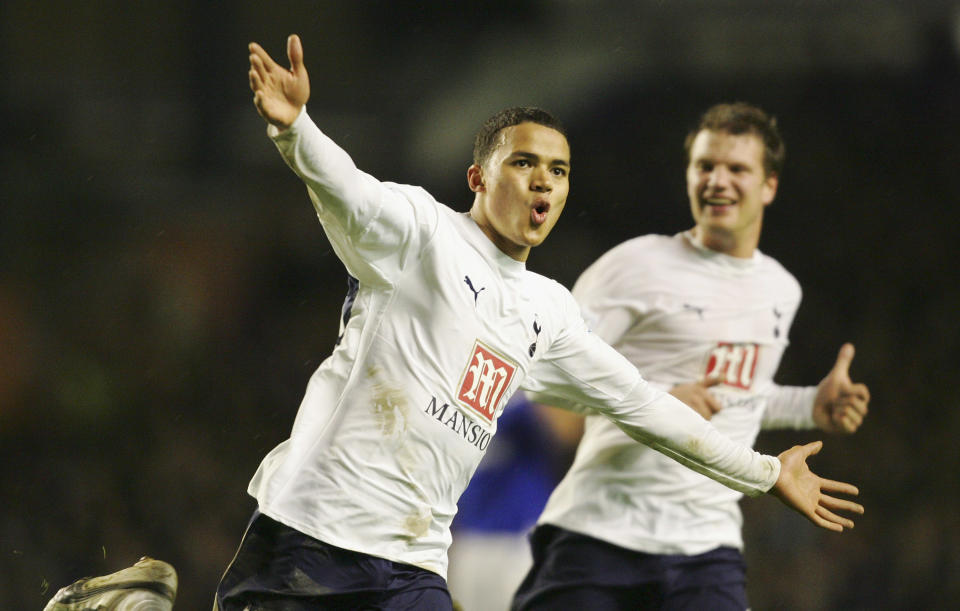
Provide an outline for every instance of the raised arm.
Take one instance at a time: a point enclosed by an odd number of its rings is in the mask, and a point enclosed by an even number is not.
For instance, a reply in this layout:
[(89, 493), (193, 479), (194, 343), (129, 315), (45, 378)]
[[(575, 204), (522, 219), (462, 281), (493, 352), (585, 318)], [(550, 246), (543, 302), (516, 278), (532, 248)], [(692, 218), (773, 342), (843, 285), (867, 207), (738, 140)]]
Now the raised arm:
[(363, 285), (392, 283), (421, 251), (420, 244), (432, 234), (438, 221), (441, 207), (427, 192), (417, 187), (381, 181), (357, 168), (352, 158), (313, 122), (306, 110), (310, 89), (301, 41), (297, 35), (290, 35), (287, 40), (288, 69), (281, 67), (256, 43), (249, 43), (249, 81), (257, 111), (268, 123), (266, 131), (287, 164), (304, 183), (325, 232), (336, 254), (351, 275)]
[(288, 128), (294, 121), (309, 98), (310, 90), (308, 75), (303, 60), (303, 47), (297, 34), (291, 34), (287, 41), (287, 52), (290, 68), (286, 69), (275, 62), (260, 45), (254, 42), (249, 44), (249, 80), (251, 89), (254, 93), (254, 103), (260, 115), (269, 123), (282, 130)]

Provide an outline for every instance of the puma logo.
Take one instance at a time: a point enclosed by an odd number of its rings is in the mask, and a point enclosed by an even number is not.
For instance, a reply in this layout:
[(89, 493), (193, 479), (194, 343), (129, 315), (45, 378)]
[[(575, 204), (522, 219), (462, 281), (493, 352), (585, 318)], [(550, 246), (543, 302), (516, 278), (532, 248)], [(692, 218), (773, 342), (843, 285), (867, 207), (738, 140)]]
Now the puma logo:
[(464, 276), (464, 280), (468, 287), (474, 294), (475, 302), (475, 306), (479, 297), (479, 293), (486, 289), (482, 286), (479, 290), (475, 289), (471, 280), (468, 276)]
[(705, 308), (696, 306), (688, 303), (684, 303), (683, 306), (684, 310), (696, 312), (700, 320), (703, 320), (703, 317)]

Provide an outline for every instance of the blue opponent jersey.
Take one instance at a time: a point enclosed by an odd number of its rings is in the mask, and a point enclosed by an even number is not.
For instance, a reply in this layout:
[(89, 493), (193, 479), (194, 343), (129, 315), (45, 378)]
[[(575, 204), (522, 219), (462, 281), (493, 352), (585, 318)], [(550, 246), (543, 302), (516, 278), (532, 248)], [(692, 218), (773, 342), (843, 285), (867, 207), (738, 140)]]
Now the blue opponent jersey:
[(523, 394), (519, 392), (508, 404), (498, 422), (498, 430), (466, 491), (460, 498), (458, 511), (451, 528), (473, 531), (505, 533), (521, 533), (533, 526), (558, 480), (558, 448)]

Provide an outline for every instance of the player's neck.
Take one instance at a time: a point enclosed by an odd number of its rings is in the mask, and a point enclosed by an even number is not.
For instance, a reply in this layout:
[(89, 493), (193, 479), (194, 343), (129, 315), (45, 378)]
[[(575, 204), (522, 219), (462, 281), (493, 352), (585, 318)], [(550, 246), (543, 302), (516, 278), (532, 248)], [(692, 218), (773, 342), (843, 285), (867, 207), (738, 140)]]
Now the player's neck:
[(713, 251), (737, 258), (749, 259), (753, 257), (758, 246), (759, 236), (749, 236), (739, 235), (735, 232), (726, 231), (721, 229), (714, 229), (706, 230), (696, 225), (691, 231), (691, 235), (704, 247)]
[(513, 243), (500, 234), (481, 210), (475, 206), (468, 212), (468, 216), (473, 220), (488, 239), (502, 252), (509, 257), (522, 263), (526, 262), (529, 256), (530, 251), (530, 247), (524, 247)]

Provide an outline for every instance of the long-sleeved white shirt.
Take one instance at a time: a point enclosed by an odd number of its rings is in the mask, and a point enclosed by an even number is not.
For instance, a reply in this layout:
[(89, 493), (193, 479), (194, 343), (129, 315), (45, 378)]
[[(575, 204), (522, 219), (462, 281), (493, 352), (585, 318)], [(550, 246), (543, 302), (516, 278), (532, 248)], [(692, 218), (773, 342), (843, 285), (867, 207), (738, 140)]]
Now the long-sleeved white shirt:
[[(710, 388), (723, 407), (710, 421), (718, 430), (739, 443), (752, 445), (760, 428), (812, 428), (812, 407), (816, 388), (777, 386), (772, 379), (788, 342), (788, 332), (802, 296), (799, 284), (777, 261), (757, 251), (751, 259), (738, 259), (704, 248), (689, 232), (672, 236), (649, 235), (627, 241), (607, 252), (583, 273), (572, 290), (593, 330), (637, 366), (651, 385), (663, 390), (702, 379), (719, 378), (720, 384)], [(721, 546), (742, 547), (740, 493), (692, 471), (635, 442), (605, 419), (589, 415), (574, 463), (547, 503), (539, 522), (553, 524), (630, 549), (657, 554), (696, 554)]]
[(414, 565), (445, 575), (450, 523), (458, 500), (496, 430), (496, 420), (511, 394), (520, 388), (547, 393), (561, 401), (583, 405), (609, 417), (631, 435), (744, 492), (760, 495), (774, 484), (779, 474), (779, 461), (728, 440), (679, 401), (647, 385), (629, 362), (586, 328), (572, 295), (558, 283), (526, 270), (525, 265), (501, 253), (470, 217), (440, 204), (421, 188), (379, 181), (357, 169), (348, 155), (317, 128), (304, 110), (289, 130), (267, 129), (286, 162), (306, 184), (324, 230), (339, 258), (359, 284), (339, 345), (311, 377), (289, 437), (266, 456), (248, 487), (265, 515), (332, 545)]

